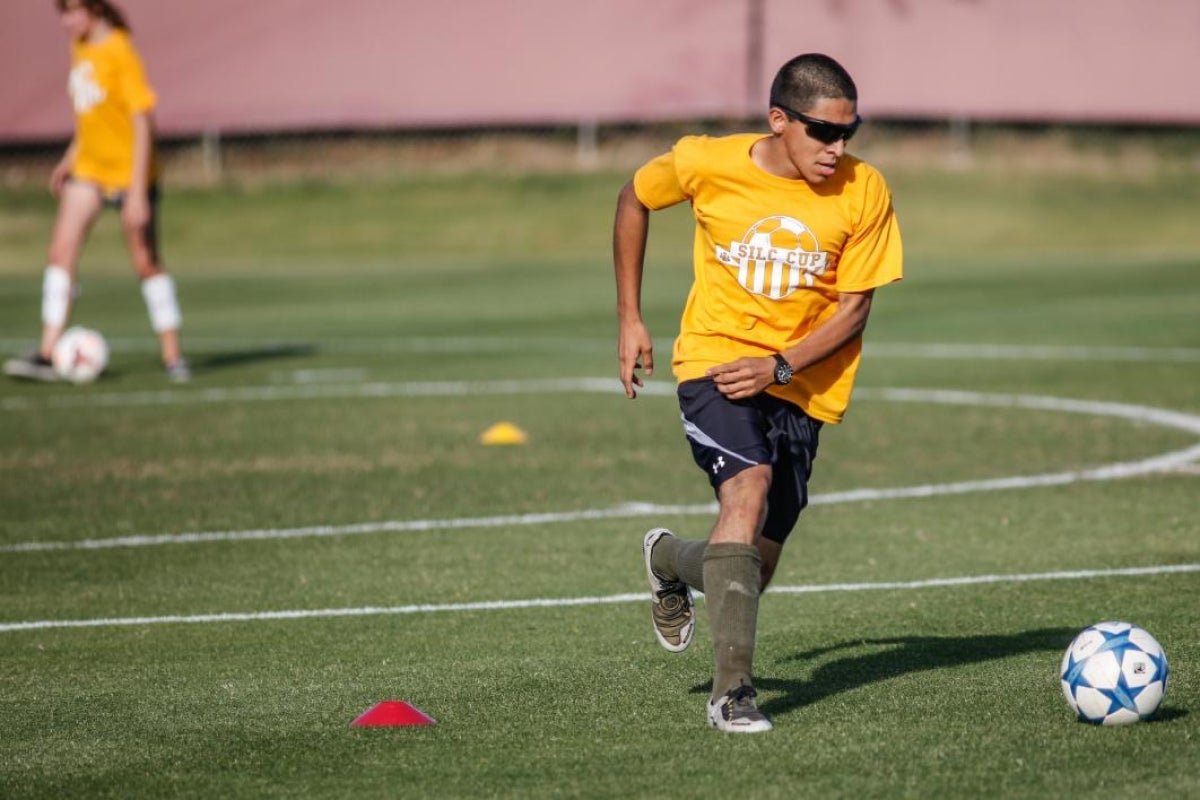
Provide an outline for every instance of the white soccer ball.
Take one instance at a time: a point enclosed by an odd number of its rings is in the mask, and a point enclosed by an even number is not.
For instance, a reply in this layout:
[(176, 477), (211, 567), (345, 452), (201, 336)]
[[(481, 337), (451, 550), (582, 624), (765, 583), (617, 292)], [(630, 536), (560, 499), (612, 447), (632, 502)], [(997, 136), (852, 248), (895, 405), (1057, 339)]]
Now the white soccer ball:
[(1156, 711), (1167, 691), (1168, 667), (1166, 655), (1160, 644), (1144, 629), (1126, 622), (1096, 623), (1079, 633), (1065, 652), (1060, 669), (1061, 688), (1068, 703), (1081, 720), (1100, 725), (1122, 725), (1144, 720)]
[(109, 352), (107, 343), (100, 333), (92, 329), (76, 326), (68, 329), (59, 338), (52, 351), (52, 363), (56, 372), (63, 378), (74, 383), (87, 383), (93, 381), (101, 374), (108, 364)]

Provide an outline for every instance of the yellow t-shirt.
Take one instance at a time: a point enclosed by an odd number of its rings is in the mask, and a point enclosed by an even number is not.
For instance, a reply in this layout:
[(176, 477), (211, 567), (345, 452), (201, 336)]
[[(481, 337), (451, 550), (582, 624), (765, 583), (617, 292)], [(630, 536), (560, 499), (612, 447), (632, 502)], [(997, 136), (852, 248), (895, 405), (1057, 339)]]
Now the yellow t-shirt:
[[(148, 84), (142, 62), (127, 32), (117, 29), (102, 41), (95, 44), (77, 41), (72, 44), (72, 64), (68, 87), (75, 113), (77, 154), (71, 173), (76, 177), (98, 183), (108, 192), (128, 187), (132, 179), (134, 148), (133, 118), (135, 114), (154, 110), (157, 96)], [(152, 145), (149, 179), (153, 181), (158, 173)]]
[[(836, 173), (820, 186), (772, 175), (753, 163), (749, 151), (762, 134), (742, 134), (720, 138), (683, 137), (671, 151), (647, 163), (633, 177), (638, 199), (651, 210), (690, 200), (696, 221), (693, 258), (694, 282), (685, 307), (672, 361), (679, 382), (702, 377), (708, 368), (748, 356), (768, 356), (797, 343), (836, 312), (839, 292), (864, 292), (902, 278), (902, 244), (887, 185), (878, 170), (848, 154), (841, 158)], [(856, 338), (830, 357), (797, 373), (790, 384), (769, 386), (767, 391), (801, 407), (810, 416), (829, 423), (840, 422), (848, 405), (861, 354), (861, 337)]]

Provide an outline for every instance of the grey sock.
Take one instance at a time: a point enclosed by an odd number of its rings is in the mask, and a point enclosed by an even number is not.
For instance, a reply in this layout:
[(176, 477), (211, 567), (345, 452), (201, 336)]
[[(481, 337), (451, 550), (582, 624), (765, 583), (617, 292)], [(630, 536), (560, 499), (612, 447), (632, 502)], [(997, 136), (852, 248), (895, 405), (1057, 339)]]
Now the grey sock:
[(713, 697), (717, 698), (741, 684), (752, 685), (752, 667), (760, 589), (761, 558), (755, 546), (735, 543), (717, 543), (706, 546), (703, 558), (703, 566), (707, 613), (712, 634), (714, 653)]
[(699, 592), (704, 592), (703, 556), (708, 544), (706, 540), (688, 540), (670, 536), (664, 536), (658, 541), (652, 553), (651, 564), (653, 569), (664, 577), (681, 581)]

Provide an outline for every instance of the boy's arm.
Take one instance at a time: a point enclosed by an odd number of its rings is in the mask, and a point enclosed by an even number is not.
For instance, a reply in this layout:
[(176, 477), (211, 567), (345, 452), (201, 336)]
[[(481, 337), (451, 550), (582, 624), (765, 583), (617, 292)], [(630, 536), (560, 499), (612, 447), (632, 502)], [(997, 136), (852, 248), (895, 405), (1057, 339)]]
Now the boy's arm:
[(636, 387), (644, 386), (642, 380), (634, 371), (641, 368), (648, 377), (653, 374), (654, 365), (652, 339), (641, 317), (640, 301), (645, 252), (649, 223), (649, 209), (638, 199), (631, 180), (621, 190), (617, 205), (613, 237), (613, 253), (617, 292), (619, 374), (628, 399), (636, 398)]
[[(863, 292), (850, 292), (838, 293), (838, 310), (798, 343), (785, 349), (781, 354), (797, 373), (827, 358), (863, 332), (867, 325), (874, 289)], [(707, 375), (712, 377), (719, 391), (731, 399), (744, 399), (758, 394), (774, 383), (775, 359), (769, 357), (747, 357), (708, 369)]]

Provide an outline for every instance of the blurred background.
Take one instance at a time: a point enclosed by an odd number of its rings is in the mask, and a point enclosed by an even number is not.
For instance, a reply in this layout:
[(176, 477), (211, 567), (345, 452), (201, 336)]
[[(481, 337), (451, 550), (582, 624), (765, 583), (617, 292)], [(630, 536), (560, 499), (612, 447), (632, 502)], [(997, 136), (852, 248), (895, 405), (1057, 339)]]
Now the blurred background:
[[(762, 123), (771, 75), (790, 56), (807, 51), (828, 52), (846, 65), (860, 86), (860, 110), (870, 122), (857, 150), (885, 166), (899, 159), (961, 166), (999, 152), (1005, 164), (1048, 168), (1058, 163), (1128, 158), (1137, 170), (1169, 158), (1172, 168), (1198, 168), (1190, 130), (1200, 124), (1200, 94), (1193, 82), (1200, 69), (1200, 4), (1190, 0), (896, 0), (612, 0), (600, 4), (533, 0), (430, 3), (388, 0), (204, 0), (126, 0), (122, 3), (160, 99), (157, 117), (171, 182), (238, 180), (272, 173), (363, 176), (386, 170), (631, 168), (685, 131), (734, 129)], [(0, 156), (8, 186), (41, 180), (71, 134), (72, 121), (66, 95), (67, 45), (51, 0), (0, 3)]]

